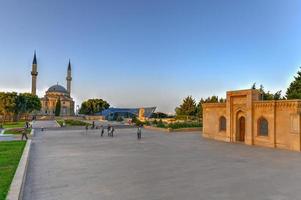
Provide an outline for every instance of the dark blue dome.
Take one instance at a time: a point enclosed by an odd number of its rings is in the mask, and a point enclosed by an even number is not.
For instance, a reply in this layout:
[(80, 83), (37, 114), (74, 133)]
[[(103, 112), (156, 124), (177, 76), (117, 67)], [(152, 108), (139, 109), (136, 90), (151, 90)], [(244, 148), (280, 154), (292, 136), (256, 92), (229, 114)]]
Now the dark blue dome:
[(66, 89), (62, 86), (57, 84), (58, 85), (54, 85), (50, 87), (47, 91), (48, 92), (55, 92), (68, 93)]

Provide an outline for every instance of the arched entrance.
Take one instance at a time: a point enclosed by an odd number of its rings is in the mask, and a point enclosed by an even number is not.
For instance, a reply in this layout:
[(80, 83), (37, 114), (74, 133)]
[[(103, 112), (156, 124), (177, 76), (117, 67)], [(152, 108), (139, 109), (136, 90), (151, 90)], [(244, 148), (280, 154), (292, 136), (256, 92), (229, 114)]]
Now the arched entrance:
[(241, 117), (240, 116), (238, 120), (237, 133), (237, 141), (244, 142), (245, 140), (245, 118), (246, 117), (242, 116)]

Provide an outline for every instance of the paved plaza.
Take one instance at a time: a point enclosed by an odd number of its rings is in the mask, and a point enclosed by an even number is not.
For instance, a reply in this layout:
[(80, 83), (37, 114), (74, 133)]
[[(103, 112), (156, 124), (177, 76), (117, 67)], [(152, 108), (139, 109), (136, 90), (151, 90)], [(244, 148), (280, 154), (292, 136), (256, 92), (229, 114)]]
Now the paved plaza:
[(35, 128), (55, 128), (59, 127), (59, 124), (54, 120), (47, 120), (43, 121), (33, 121), (32, 127)]
[(86, 136), (84, 130), (75, 130), (60, 129), (54, 130), (38, 131), (33, 139), (30, 160), (24, 194), (24, 200), (95, 200), (181, 200), (218, 199), (222, 200), (263, 199), (268, 200), (301, 199), (301, 153), (295, 152), (227, 143), (204, 139), (195, 133), (184, 133), (170, 134), (144, 130), (141, 142), (136, 139), (136, 129), (116, 129), (116, 137), (112, 138), (106, 136), (101, 138), (98, 130), (91, 131)]

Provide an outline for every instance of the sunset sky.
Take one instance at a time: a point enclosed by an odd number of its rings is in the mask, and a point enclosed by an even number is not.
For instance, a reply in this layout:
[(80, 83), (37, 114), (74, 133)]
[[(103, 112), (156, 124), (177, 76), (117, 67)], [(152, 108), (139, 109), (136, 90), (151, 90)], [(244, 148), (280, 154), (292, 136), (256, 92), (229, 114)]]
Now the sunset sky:
[(295, 0), (178, 0), (60, 0), (3, 0), (0, 4), (0, 91), (16, 91), (23, 92), (31, 90), (31, 78), (30, 73), (34, 49), (37, 53), (38, 65), (38, 94), (41, 98), (49, 86), (58, 83), (66, 87), (66, 71), (69, 58), (71, 59), (73, 80), (72, 85), (72, 94), (77, 104), (88, 98), (101, 98), (108, 101), (113, 107), (128, 107), (157, 106), (159, 111), (173, 113), (175, 108), (185, 96), (192, 95), (196, 100), (212, 95), (218, 95), (224, 97), (227, 90), (233, 90), (250, 88), (253, 83), (262, 84), (270, 91), (282, 90), (284, 94), (287, 87), (301, 65), (301, 1)]

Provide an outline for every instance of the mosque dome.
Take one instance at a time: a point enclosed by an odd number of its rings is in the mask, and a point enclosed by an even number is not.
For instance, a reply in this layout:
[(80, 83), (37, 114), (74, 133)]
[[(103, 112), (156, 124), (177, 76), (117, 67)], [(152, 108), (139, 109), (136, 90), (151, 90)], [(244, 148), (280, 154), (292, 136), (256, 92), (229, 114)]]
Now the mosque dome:
[(58, 85), (54, 85), (50, 87), (47, 91), (48, 92), (56, 92), (63, 93), (67, 94), (68, 93), (66, 89), (62, 86), (57, 84)]

